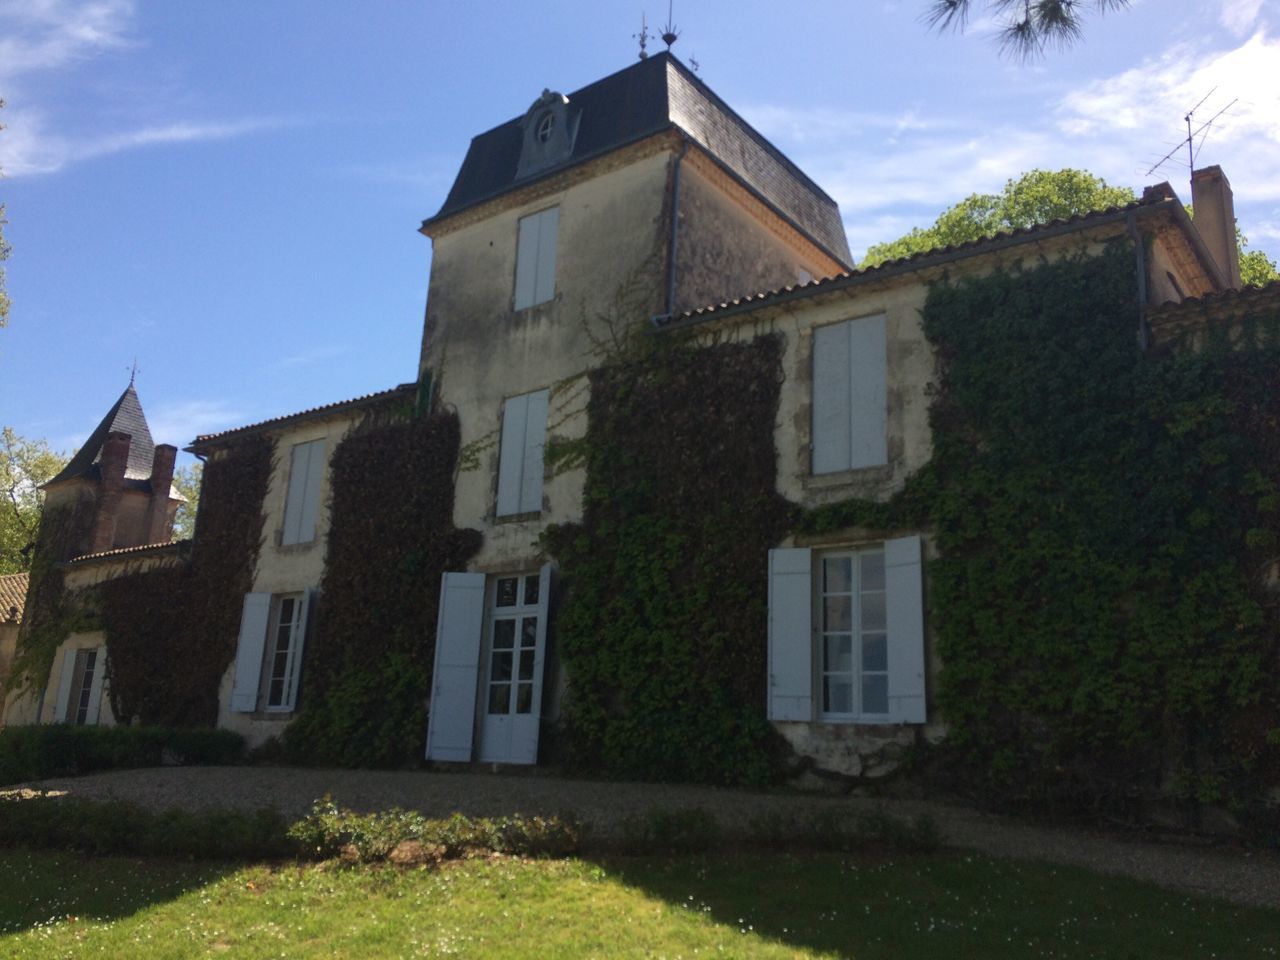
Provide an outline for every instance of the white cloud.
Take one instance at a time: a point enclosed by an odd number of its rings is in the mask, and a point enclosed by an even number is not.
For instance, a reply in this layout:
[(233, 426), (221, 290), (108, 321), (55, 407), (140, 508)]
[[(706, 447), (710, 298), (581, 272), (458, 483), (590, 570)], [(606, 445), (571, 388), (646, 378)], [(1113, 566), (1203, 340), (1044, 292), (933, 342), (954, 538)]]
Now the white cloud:
[(233, 138), (281, 125), (279, 121), (263, 118), (252, 118), (228, 121), (177, 121), (166, 124), (142, 127), (121, 133), (74, 138), (48, 131), (43, 114), (37, 110), (14, 110), (6, 118), (6, 128), (0, 136), (0, 167), (9, 178), (54, 173), (73, 163), (141, 147)]
[(247, 419), (245, 412), (233, 406), (225, 399), (211, 400), (192, 400), (162, 404), (148, 411), (147, 418), (152, 435), (156, 443), (172, 443), (180, 447), (192, 441), (199, 434), (210, 433), (242, 425)]
[(1222, 0), (1220, 15), (1220, 19), (1223, 25), (1234, 34), (1238, 36), (1243, 36), (1253, 29), (1258, 20), (1262, 0)]
[(0, 80), (8, 80), (25, 73), (60, 68), (107, 50), (128, 46), (131, 42), (128, 35), (134, 12), (134, 0), (4, 0), (0, 0)]

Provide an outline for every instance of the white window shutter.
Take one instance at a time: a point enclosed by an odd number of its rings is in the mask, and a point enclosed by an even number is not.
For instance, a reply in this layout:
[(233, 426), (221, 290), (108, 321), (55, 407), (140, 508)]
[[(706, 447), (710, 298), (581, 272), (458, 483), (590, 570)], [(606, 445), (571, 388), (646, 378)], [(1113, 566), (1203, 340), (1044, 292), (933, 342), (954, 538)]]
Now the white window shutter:
[(299, 521), (298, 542), (304, 543), (314, 541), (320, 498), (320, 491), (326, 460), (325, 439), (320, 439), (306, 444), (309, 449), (304, 493)]
[(544, 462), (543, 455), (546, 437), (549, 396), (549, 390), (542, 390), (526, 395), (526, 416), (519, 497), (519, 513), (541, 512)]
[(506, 399), (504, 404), (499, 459), (499, 473), (496, 512), (497, 516), (507, 516), (521, 512), (521, 498), (529, 401), (529, 394)]
[(271, 593), (247, 593), (245, 597), (242, 610), (242, 617), (238, 642), (231, 702), (231, 710), (235, 712), (252, 712), (257, 708), (258, 694), (271, 606)]
[(850, 458), (848, 467), (855, 468), (887, 464), (886, 411), (886, 369), (887, 363), (886, 318), (882, 315), (849, 321), (849, 360)]
[(527, 308), (537, 303), (536, 294), (539, 236), (539, 222), (536, 216), (521, 218), (518, 223), (518, 230), (514, 308), (518, 310)]
[(926, 717), (924, 628), (921, 537), (911, 536), (885, 542), (887, 605), (889, 709), (891, 718), (900, 723), (925, 723)]
[(97, 647), (94, 663), (94, 670), (90, 687), (90, 692), (86, 715), (86, 724), (97, 725), (99, 718), (106, 668), (107, 647), (103, 646)]
[(314, 603), (315, 589), (308, 588), (303, 591), (293, 642), (291, 686), (287, 694), (287, 704), (290, 709), (296, 708), (301, 675), (303, 668), (303, 660), (310, 612)]
[(537, 271), (534, 304), (551, 300), (554, 296), (556, 256), (559, 211), (557, 206), (535, 215), (538, 222), (538, 240)]
[(768, 718), (772, 720), (808, 721), (813, 719), (813, 691), (814, 679), (813, 660), (811, 564), (811, 550), (804, 548), (782, 548), (769, 550), (768, 636)]
[(478, 677), (484, 613), (485, 575), (480, 573), (445, 572), (442, 577), (426, 751), (427, 760), (470, 761), (472, 754)]
[(850, 402), (849, 323), (841, 323), (815, 328), (813, 336), (812, 462), (812, 473), (817, 474), (848, 470), (850, 462), (850, 443), (852, 434)]
[(55, 703), (54, 722), (66, 722), (72, 682), (75, 668), (76, 650), (67, 649), (62, 659), (62, 668), (60, 674), (58, 695)]
[(281, 541), (285, 546), (301, 542), (302, 515), (305, 497), (310, 455), (310, 447), (306, 444), (294, 444), (291, 451), (290, 470), (286, 499), (284, 524)]

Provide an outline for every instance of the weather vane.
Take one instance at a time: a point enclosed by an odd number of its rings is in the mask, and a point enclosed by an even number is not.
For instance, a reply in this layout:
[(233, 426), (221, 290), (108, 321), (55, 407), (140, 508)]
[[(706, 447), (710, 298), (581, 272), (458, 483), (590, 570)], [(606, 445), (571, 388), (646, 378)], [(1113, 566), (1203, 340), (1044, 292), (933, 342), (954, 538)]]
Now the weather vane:
[(648, 32), (645, 14), (642, 11), (642, 28), (640, 32), (631, 36), (638, 39), (640, 48), (639, 57), (640, 60), (646, 60), (648, 55), (646, 48), (647, 41), (652, 35)]
[(140, 369), (138, 365), (136, 355), (130, 368), (130, 386), (133, 386), (136, 378), (136, 376)]
[(663, 33), (660, 37), (666, 44), (669, 51), (678, 38), (678, 29), (674, 23), (672, 14), (673, 0), (669, 0), (669, 6), (667, 22), (663, 27)]

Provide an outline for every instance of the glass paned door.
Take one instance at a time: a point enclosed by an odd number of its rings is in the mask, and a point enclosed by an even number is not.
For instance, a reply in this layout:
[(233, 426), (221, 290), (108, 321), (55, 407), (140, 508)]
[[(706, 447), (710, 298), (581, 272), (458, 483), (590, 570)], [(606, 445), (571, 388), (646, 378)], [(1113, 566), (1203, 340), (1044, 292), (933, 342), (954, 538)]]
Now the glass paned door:
[(538, 573), (496, 577), (493, 583), (487, 630), (480, 759), (493, 762), (531, 763), (535, 761), (539, 719), (538, 710), (545, 631), (547, 584), (543, 583), (546, 573)]

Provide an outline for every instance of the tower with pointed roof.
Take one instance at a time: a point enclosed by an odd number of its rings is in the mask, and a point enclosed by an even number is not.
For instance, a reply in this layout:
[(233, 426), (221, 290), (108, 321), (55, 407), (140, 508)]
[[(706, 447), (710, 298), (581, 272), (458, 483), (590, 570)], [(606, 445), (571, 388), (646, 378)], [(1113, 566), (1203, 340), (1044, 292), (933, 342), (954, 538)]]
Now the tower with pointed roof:
[(109, 550), (167, 542), (172, 535), (173, 519), (183, 498), (171, 487), (177, 448), (169, 444), (155, 445), (134, 385), (130, 383), (72, 459), (60, 473), (44, 485), (46, 510), (70, 510), (77, 519), (72, 528), (80, 532), (72, 541), (63, 545), (61, 560)]

